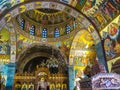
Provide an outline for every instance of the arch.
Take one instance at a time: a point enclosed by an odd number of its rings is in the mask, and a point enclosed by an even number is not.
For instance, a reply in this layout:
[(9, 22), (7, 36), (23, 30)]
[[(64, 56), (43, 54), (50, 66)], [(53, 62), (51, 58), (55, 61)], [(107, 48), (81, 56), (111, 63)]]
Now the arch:
[[(95, 43), (91, 43), (91, 45), (94, 45), (96, 50), (96, 51), (100, 64), (101, 62), (104, 67), (105, 65), (105, 72), (109, 71), (107, 69), (107, 64), (105, 60), (104, 54), (101, 42), (96, 42), (98, 40), (94, 41), (96, 40), (93, 38), (96, 38), (92, 36), (93, 32), (94, 34), (93, 27), (94, 26), (89, 26), (88, 28), (84, 28), (80, 29), (74, 37), (71, 47), (69, 57), (69, 66), (70, 64), (69, 69), (69, 73), (72, 73), (72, 76), (68, 77), (74, 79), (72, 80), (70, 79), (71, 88), (72, 88), (71, 90), (73, 89), (74, 86), (71, 86), (74, 84), (71, 84), (76, 82), (74, 81), (76, 77), (77, 74), (76, 73), (78, 70), (83, 71), (84, 70), (86, 66), (85, 67), (86, 64), (79, 64), (75, 65), (74, 62), (74, 56), (76, 56), (75, 53), (76, 55), (75, 50), (75, 49), (78, 43), (77, 40), (79, 40), (80, 36), (84, 33), (81, 33), (82, 30), (84, 30), (88, 32), (89, 33), (91, 33), (91, 35), (93, 39), (93, 42)], [(88, 64), (89, 60), (86, 58), (85, 61), (86, 59)], [(101, 50), (102, 54), (100, 56), (100, 52)], [(81, 56), (84, 56), (82, 55), (85, 53), (79, 52), (82, 53)], [(78, 59), (80, 60), (83, 59), (84, 61), (84, 59), (80, 57), (82, 59)], [(83, 61), (79, 61), (80, 63)], [(78, 51), (77, 53), (79, 53)], [(86, 61), (84, 62), (86, 63)]]
[[(108, 69), (105, 57), (105, 54), (103, 50), (102, 41), (98, 42), (98, 40), (97, 39), (101, 37), (96, 36), (93, 30), (94, 27), (90, 25), (88, 28), (84, 28), (80, 29), (76, 35), (75, 36), (73, 40), (73, 42), (71, 46), (69, 57), (69, 62), (70, 60), (69, 65), (74, 65), (73, 62), (73, 56), (75, 55), (74, 50), (74, 49), (77, 44), (75, 40), (75, 39), (79, 39), (80, 34), (81, 35), (80, 31), (83, 30), (87, 30), (91, 35), (93, 39), (94, 43), (93, 45), (95, 46), (96, 51), (98, 59), (101, 64), (105, 66), (106, 73), (107, 71), (108, 73)], [(102, 52), (101, 54), (99, 53)], [(96, 37), (96, 41), (95, 39)]]
[(46, 53), (35, 53), (33, 54), (29, 54), (31, 55), (27, 57), (23, 60), (19, 61), (19, 63), (17, 65), (18, 71), (23, 73), (24, 69), (27, 64), (28, 63), (33, 59), (37, 57), (42, 57), (40, 56), (45, 57), (50, 57), (50, 55)]
[[(31, 52), (28, 51), (31, 49), (35, 47), (37, 47), (37, 49), (42, 49), (39, 51), (44, 50), (50, 48), (48, 49), (52, 51), (50, 51), (51, 55), (50, 53), (51, 56), (53, 54), (55, 57), (55, 51), (56, 49), (57, 53), (59, 53), (60, 56), (58, 56), (58, 60), (63, 60), (64, 61), (65, 59), (65, 63), (68, 64), (67, 58), (60, 49), (55, 46), (48, 44), (38, 43), (40, 44), (36, 43), (35, 43), (29, 46), (29, 47), (25, 49), (19, 54), (17, 58), (17, 63), (20, 59), (21, 61), (24, 57), (25, 59), (25, 56)], [(43, 52), (43, 53), (47, 53), (48, 51), (47, 52)], [(34, 53), (34, 52), (33, 51), (33, 53)], [(38, 55), (39, 57), (39, 54)], [(28, 53), (28, 52), (29, 52), (29, 53)]]
[[(3, 12), (2, 12), (0, 20), (0, 31), (7, 23), (9, 24), (9, 28), (11, 32), (13, 32), (14, 37), (10, 37), (15, 39), (13, 40), (16, 41), (16, 37), (14, 31), (15, 33), (14, 26), (13, 27), (12, 23), (9, 23), (14, 16), (15, 18), (15, 16), (24, 12), (32, 9), (45, 8), (56, 9), (67, 13), (71, 15), (75, 18), (78, 18), (79, 23), (80, 27), (89, 28), (89, 32), (90, 32), (94, 40), (97, 51), (98, 57), (100, 61), (101, 62), (106, 66), (106, 70), (107, 68), (106, 61), (105, 60), (103, 48), (102, 46), (100, 37), (95, 27), (91, 21), (82, 13), (78, 10), (72, 6), (69, 5), (58, 1), (51, 1), (47, 0), (49, 1), (37, 0), (30, 0), (32, 1), (24, 2), (20, 3), (14, 6), (8, 10), (7, 10)], [(13, 44), (11, 44), (11, 48), (15, 48), (13, 49), (11, 49), (11, 63), (8, 72), (12, 70), (15, 71), (16, 53), (16, 42), (13, 46)], [(14, 75), (9, 76), (9, 73), (8, 74), (9, 78), (8, 76), (7, 82), (11, 81), (12, 80), (13, 82)], [(70, 88), (72, 85), (72, 88), (73, 88), (73, 82), (71, 82), (72, 78), (69, 77), (70, 81)], [(13, 90), (11, 89), (13, 88), (9, 89), (9, 90)], [(101, 52), (102, 54), (98, 53)], [(11, 85), (9, 86), (12, 86), (12, 82)], [(15, 72), (11, 73), (14, 74), (14, 73)], [(70, 89), (70, 90), (74, 90), (72, 89)], [(73, 67), (71, 68), (70, 71)]]
[[(78, 41), (81, 35), (83, 35), (83, 33), (87, 35), (86, 32), (89, 33), (91, 33), (85, 28), (83, 29), (82, 29), (79, 31), (78, 32), (74, 37), (72, 43), (69, 56), (69, 65), (74, 65), (74, 57), (76, 53), (75, 52), (76, 49), (78, 45), (77, 46), (78, 42)], [(90, 43), (92, 45), (94, 45), (94, 42), (93, 44), (94, 41)], [(82, 53), (82, 57), (84, 54), (85, 53)], [(86, 35), (86, 37), (87, 37), (87, 36)], [(91, 37), (92, 37), (92, 36), (91, 35)], [(83, 38), (84, 38), (84, 37), (83, 36)], [(81, 49), (81, 48), (80, 47), (80, 49)], [(79, 51), (79, 53), (80, 53), (80, 52)]]
[[(89, 27), (89, 30), (94, 40), (96, 45), (100, 42), (101, 42), (101, 40), (99, 34), (98, 34), (96, 29), (90, 20), (82, 13), (73, 7), (70, 6), (70, 5), (57, 1), (44, 1), (40, 0), (42, 1), (34, 0), (36, 1), (23, 2), (17, 5), (12, 7), (9, 11), (10, 12), (4, 12), (4, 16), (3, 14), (2, 18), (0, 18), (0, 27), (1, 25), (0, 31), (1, 29), (1, 28), (5, 26), (5, 24), (9, 22), (11, 19), (12, 18), (19, 14), (23, 13), (24, 12), (32, 9), (45, 8), (56, 9), (67, 13), (71, 15), (75, 18), (79, 18), (79, 23), (80, 21), (82, 25), (86, 28)], [(40, 5), (40, 7), (35, 6), (38, 2), (38, 5)], [(84, 22), (81, 22), (82, 20)], [(55, 7), (52, 7), (53, 6)]]
[[(51, 61), (52, 61), (51, 58), (51, 57), (56, 58), (57, 62), (58, 60), (58, 65), (63, 68), (62, 66), (64, 66), (64, 69), (61, 70), (60, 68), (59, 71), (62, 71), (64, 74), (67, 69), (67, 65), (68, 65), (67, 59), (66, 57), (60, 49), (55, 46), (49, 44), (45, 44), (41, 43), (40, 44), (36, 43), (33, 44), (32, 44), (27, 48), (20, 53), (17, 58), (17, 62), (20, 62), (17, 64), (18, 70), (18, 72), (23, 73), (25, 72), (25, 68), (29, 62), (33, 60), (34, 58), (41, 57), (47, 57), (48, 59), (46, 60)], [(39, 71), (37, 71), (37, 72), (41, 71), (42, 67), (41, 67)], [(39, 66), (39, 64), (37, 64), (38, 65), (35, 65), (37, 69), (37, 66)], [(47, 66), (46, 62), (45, 60), (45, 65)], [(48, 69), (47, 67), (46, 69)], [(30, 71), (32, 71), (31, 69)], [(50, 70), (49, 72), (51, 72)]]

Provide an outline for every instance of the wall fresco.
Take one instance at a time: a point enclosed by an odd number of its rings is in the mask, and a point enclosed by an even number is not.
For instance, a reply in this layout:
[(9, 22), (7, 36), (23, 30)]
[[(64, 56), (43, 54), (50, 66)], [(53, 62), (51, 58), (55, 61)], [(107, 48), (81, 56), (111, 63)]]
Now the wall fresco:
[[(116, 5), (115, 4), (115, 3), (110, 0), (106, 1), (102, 0), (101, 1), (99, 0), (99, 2), (96, 0), (92, 0), (92, 1), (88, 0), (85, 5), (83, 9), (82, 10), (83, 13), (86, 14), (86, 17), (87, 15), (98, 29), (100, 31), (113, 19), (117, 16), (119, 15), (119, 9), (117, 8), (120, 8)], [(87, 2), (89, 1), (89, 3)]]
[[(82, 29), (84, 30), (79, 31), (73, 40), (71, 47), (71, 50), (69, 56), (69, 60), (70, 58), (69, 63), (71, 65), (75, 65), (84, 66), (91, 65), (91, 64), (94, 60), (96, 56), (95, 46), (94, 48), (95, 43), (97, 43), (96, 41), (100, 41), (99, 40), (99, 39), (97, 40), (97, 37), (96, 40), (95, 42), (92, 36), (92, 35), (95, 37), (96, 37), (95, 33), (94, 32), (93, 34), (94, 30), (88, 30), (90, 31), (86, 30)], [(91, 36), (90, 32), (92, 32), (92, 34)]]
[(33, 40), (31, 40), (28, 38), (27, 38), (24, 36), (18, 33), (17, 34), (17, 54), (18, 54), (23, 50), (33, 43)]
[(104, 47), (106, 55), (107, 60), (110, 60), (119, 56), (120, 54), (120, 25), (119, 27), (120, 21), (120, 16), (118, 16), (115, 20), (108, 25), (102, 32), (101, 30), (101, 35), (103, 39), (104, 43)]
[(82, 12), (88, 15), (95, 13), (94, 12), (95, 7), (97, 10), (98, 8), (103, 2), (103, 0), (87, 0), (85, 3), (84, 7), (82, 8)]
[(0, 54), (6, 55), (10, 55), (10, 45), (9, 41), (11, 40), (9, 40), (10, 36), (9, 31), (4, 28), (4, 30), (3, 28), (0, 32)]
[(61, 47), (60, 45), (59, 49), (62, 50), (67, 57), (68, 59), (69, 55), (70, 49), (72, 43), (73, 37), (70, 38), (63, 41), (61, 41)]

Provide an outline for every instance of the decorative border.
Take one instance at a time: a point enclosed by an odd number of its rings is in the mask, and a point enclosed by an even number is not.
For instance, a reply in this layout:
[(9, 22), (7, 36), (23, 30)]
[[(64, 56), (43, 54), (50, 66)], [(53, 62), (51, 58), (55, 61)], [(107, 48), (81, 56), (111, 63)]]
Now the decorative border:
[(119, 75), (115, 73), (100, 73), (92, 77), (92, 88), (101, 89), (120, 89), (120, 75)]
[(11, 47), (10, 52), (10, 63), (15, 63), (16, 61), (16, 33), (14, 29), (14, 27), (12, 23), (7, 23), (6, 28), (7, 26), (7, 28), (10, 32), (10, 43)]

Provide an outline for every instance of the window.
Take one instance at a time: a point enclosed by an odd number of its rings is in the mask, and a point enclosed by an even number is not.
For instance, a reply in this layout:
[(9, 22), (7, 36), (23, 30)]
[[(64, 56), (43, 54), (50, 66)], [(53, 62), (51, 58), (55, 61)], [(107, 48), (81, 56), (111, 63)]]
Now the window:
[(60, 36), (60, 33), (58, 28), (56, 28), (54, 32), (54, 37), (57, 38)]
[(30, 29), (30, 35), (35, 35), (35, 26), (33, 24)]
[(42, 38), (47, 38), (47, 29), (45, 27), (42, 31)]
[(69, 34), (71, 29), (71, 27), (72, 26), (68, 25), (66, 27), (66, 34)]
[(21, 19), (20, 23), (20, 27), (23, 31), (24, 30), (25, 24), (25, 20), (23, 19)]
[(77, 27), (77, 23), (78, 22), (74, 21), (73, 26), (75, 29)]

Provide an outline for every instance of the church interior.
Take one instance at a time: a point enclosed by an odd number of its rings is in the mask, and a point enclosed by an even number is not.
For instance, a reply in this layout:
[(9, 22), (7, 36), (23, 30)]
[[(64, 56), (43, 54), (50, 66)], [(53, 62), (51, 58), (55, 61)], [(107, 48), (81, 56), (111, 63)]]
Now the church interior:
[(0, 90), (93, 90), (101, 90), (105, 89), (120, 90), (120, 28), (120, 0), (0, 0)]

